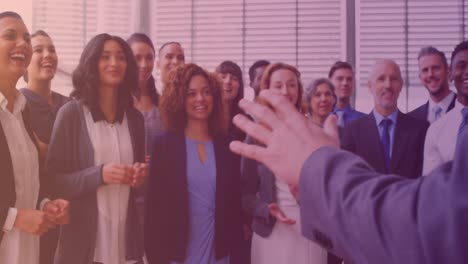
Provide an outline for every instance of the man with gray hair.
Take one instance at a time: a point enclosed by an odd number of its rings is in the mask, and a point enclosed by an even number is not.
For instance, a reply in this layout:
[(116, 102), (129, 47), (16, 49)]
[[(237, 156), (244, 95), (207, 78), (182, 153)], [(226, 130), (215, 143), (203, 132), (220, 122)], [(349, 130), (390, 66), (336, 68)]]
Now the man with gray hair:
[(424, 141), (428, 124), (425, 120), (421, 120), (400, 112), (397, 106), (397, 101), (403, 85), (400, 68), (393, 60), (384, 59), (376, 61), (371, 71), (368, 83), (368, 88), (374, 99), (374, 108), (371, 113), (346, 125), (341, 136), (341, 142), (342, 148), (360, 156), (370, 164), (377, 172), (386, 173), (398, 174), (405, 177), (415, 178), (421, 175), (423, 156)]
[(448, 82), (449, 69), (446, 58), (444, 53), (432, 46), (428, 46), (421, 49), (418, 55), (419, 78), (428, 91), (429, 93), (429, 101), (409, 113), (409, 114), (417, 118), (425, 120), (432, 123), (454, 107), (456, 95), (449, 89), (449, 80)]

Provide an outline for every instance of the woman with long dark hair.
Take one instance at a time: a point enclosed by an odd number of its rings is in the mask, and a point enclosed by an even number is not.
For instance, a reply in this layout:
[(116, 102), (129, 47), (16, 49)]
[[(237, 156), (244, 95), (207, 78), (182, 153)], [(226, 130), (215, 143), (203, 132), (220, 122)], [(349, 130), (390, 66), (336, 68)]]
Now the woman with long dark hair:
[(47, 164), (49, 175), (53, 178), (58, 195), (69, 198), (72, 204), (70, 223), (61, 229), (59, 241), (54, 264), (110, 263), (142, 263), (143, 250), (139, 220), (136, 211), (136, 188), (141, 186), (147, 174), (147, 166), (144, 162), (144, 121), (139, 111), (134, 108), (131, 93), (132, 87), (136, 86), (138, 81), (136, 64), (131, 50), (126, 42), (119, 37), (106, 34), (100, 34), (91, 39), (83, 50), (79, 63), (73, 74), (73, 91), (71, 95), (75, 100), (64, 105), (59, 111), (54, 127), (48, 153)]
[(155, 80), (152, 74), (155, 62), (155, 48), (150, 38), (146, 35), (142, 33), (133, 33), (127, 41), (132, 51), (136, 61), (138, 70), (138, 86), (133, 87), (132, 94), (134, 101), (134, 105), (143, 115), (145, 122), (145, 145), (146, 155), (150, 155), (149, 150), (156, 135), (162, 133), (162, 125), (160, 119), (160, 115), (158, 107), (159, 99), (159, 95), (156, 89)]

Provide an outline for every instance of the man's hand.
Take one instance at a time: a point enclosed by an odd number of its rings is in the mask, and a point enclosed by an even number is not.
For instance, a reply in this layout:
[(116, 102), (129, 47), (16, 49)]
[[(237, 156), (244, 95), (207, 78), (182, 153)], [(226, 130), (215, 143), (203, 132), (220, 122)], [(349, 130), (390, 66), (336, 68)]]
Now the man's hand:
[(300, 113), (296, 109), (292, 103), (275, 91), (265, 90), (258, 95), (272, 108), (246, 100), (241, 100), (239, 105), (244, 111), (252, 116), (258, 123), (256, 123), (241, 115), (236, 115), (233, 120), (234, 124), (263, 145), (251, 145), (237, 141), (232, 142), (230, 145), (232, 151), (243, 156), (256, 160), (264, 164), (273, 172), (276, 177), (289, 184), (293, 185), (297, 185), (299, 181), (300, 172), (305, 161), (313, 152), (322, 147), (328, 146), (339, 147), (337, 124), (336, 126), (336, 116), (332, 115), (327, 118), (323, 129), (310, 122)]
[(43, 210), (46, 214), (47, 218), (53, 223), (57, 225), (63, 225), (68, 223), (69, 219), (69, 202), (65, 200), (61, 199), (57, 199), (48, 202), (44, 205)]
[(18, 209), (16, 219), (14, 225), (14, 227), (24, 232), (35, 235), (41, 235), (45, 233), (50, 229), (55, 227), (54, 223), (49, 220), (45, 212), (39, 210), (23, 209)]

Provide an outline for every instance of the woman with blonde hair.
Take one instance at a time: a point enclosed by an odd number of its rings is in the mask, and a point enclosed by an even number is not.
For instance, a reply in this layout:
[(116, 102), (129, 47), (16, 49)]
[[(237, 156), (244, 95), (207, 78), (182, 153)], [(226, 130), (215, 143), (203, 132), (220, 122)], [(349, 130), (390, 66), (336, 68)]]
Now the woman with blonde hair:
[[(276, 179), (270, 170), (265, 166), (253, 160), (244, 157), (242, 171), (242, 207), (253, 216), (253, 229), (254, 233), (252, 241), (251, 258), (252, 264), (267, 264), (272, 263), (285, 264), (289, 263), (302, 264), (327, 264), (327, 252), (314, 243), (309, 241), (301, 235), (299, 208), (297, 201), (294, 196), (295, 191), (290, 189), (287, 184)], [(301, 108), (302, 86), (299, 72), (296, 67), (282, 63), (275, 63), (268, 66), (263, 75), (260, 86), (261, 90), (269, 89), (277, 91), (291, 101), (296, 107), (299, 112)], [(249, 137), (247, 142), (254, 142)]]

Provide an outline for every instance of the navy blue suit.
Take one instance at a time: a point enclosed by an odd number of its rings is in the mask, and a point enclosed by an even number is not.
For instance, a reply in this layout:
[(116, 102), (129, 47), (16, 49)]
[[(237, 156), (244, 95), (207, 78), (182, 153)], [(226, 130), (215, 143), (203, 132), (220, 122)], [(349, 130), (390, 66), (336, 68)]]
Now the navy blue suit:
[(352, 153), (332, 148), (322, 148), (312, 154), (305, 162), (300, 176), (299, 191), (303, 235), (350, 261), (362, 264), (385, 263), (436, 264), (444, 263), (457, 264), (468, 263), (468, 190), (468, 173), (468, 130), (466, 128), (456, 151), (454, 160), (440, 166), (429, 175), (415, 179), (409, 179), (394, 175), (383, 175), (374, 171), (368, 163)]
[[(145, 201), (145, 231), (144, 238), (146, 255), (150, 264), (168, 264), (172, 260), (180, 262), (184, 261), (188, 244), (189, 210), (187, 187), (186, 158), (185, 135), (168, 132), (155, 138), (149, 168), (149, 175)], [(232, 253), (238, 246), (241, 235), (240, 172), (239, 163), (233, 153), (229, 150), (227, 137), (213, 139), (216, 163), (216, 198), (215, 221), (215, 248), (216, 258), (220, 259)]]
[(429, 125), (427, 121), (420, 120), (405, 114), (398, 112), (397, 123), (394, 134), (394, 140), (393, 149), (390, 162), (389, 170), (386, 165), (384, 153), (374, 115), (371, 113), (346, 125), (342, 131), (341, 136), (341, 144), (342, 148), (358, 155), (368, 162), (377, 172), (397, 174), (406, 177), (417, 177), (421, 175), (422, 171), (424, 144), (426, 132)]

